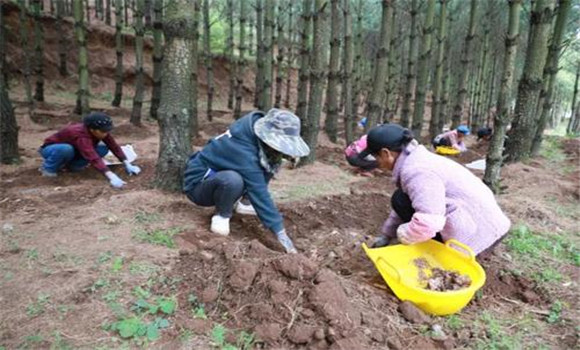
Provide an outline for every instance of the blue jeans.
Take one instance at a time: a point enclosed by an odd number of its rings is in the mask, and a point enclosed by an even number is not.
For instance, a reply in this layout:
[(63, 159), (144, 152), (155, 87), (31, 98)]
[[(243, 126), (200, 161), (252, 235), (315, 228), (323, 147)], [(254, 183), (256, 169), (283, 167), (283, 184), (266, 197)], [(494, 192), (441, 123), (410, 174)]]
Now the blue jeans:
[[(66, 166), (72, 171), (77, 171), (81, 170), (87, 166), (89, 162), (84, 158), (75, 149), (72, 145), (65, 143), (60, 143), (56, 144), (51, 144), (46, 146), (39, 150), (39, 152), (44, 159), (42, 167), (49, 172), (56, 173), (61, 169)], [(107, 154), (109, 150), (107, 146), (101, 143), (95, 147), (96, 152), (102, 157), (103, 157)]]
[(193, 187), (190, 191), (186, 193), (189, 199), (198, 205), (208, 207), (215, 206), (219, 215), (226, 218), (230, 218), (233, 213), (233, 207), (237, 200), (241, 198), (244, 192), (245, 186), (241, 175), (235, 171), (229, 170), (225, 170), (217, 172), (201, 181)]

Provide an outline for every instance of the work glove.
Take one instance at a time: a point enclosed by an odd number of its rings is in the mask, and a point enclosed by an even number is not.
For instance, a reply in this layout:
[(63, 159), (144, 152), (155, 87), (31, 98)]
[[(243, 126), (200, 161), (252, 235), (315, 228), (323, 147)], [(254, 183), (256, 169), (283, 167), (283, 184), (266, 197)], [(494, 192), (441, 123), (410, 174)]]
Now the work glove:
[(284, 229), (275, 234), (277, 238), (277, 239), (284, 248), (286, 252), (287, 253), (297, 254), (297, 251), (293, 244), (292, 240), (287, 235), (285, 230)]
[(399, 225), (396, 232), (397, 232), (397, 237), (400, 243), (409, 245), (410, 244), (417, 243), (411, 236), (409, 233), (408, 227), (409, 223), (405, 223), (400, 225)]
[(108, 178), (111, 185), (115, 188), (119, 189), (123, 187), (126, 183), (114, 173), (111, 171), (109, 171), (105, 173), (106, 177)]
[(371, 248), (379, 248), (384, 247), (390, 244), (391, 239), (388, 237), (384, 235), (379, 235), (374, 241), (371, 246)]
[(128, 175), (138, 175), (141, 171), (140, 167), (136, 166), (137, 165), (133, 165), (128, 161), (126, 160), (122, 163), (124, 163), (126, 171)]

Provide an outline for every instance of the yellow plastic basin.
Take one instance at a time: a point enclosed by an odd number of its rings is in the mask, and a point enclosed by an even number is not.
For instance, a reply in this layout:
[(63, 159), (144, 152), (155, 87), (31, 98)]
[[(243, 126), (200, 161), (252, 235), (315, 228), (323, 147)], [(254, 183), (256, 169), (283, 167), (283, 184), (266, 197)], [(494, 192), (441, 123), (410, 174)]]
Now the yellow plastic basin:
[(437, 146), (435, 150), (437, 154), (446, 155), (456, 155), (460, 153), (460, 151), (452, 147), (446, 146)]
[[(457, 313), (470, 302), (476, 291), (482, 287), (486, 278), (485, 272), (481, 266), (475, 259), (475, 255), (469, 247), (455, 240), (450, 240), (443, 244), (434, 240), (424, 242), (412, 245), (396, 245), (372, 249), (363, 243), (363, 248), (367, 255), (374, 264), (385, 281), (399, 299), (405, 301), (411, 301), (424, 312), (434, 315), (447, 315)], [(425, 289), (425, 281), (421, 281), (419, 277), (419, 270), (413, 261), (418, 258), (424, 258), (432, 268), (438, 267), (447, 270), (453, 270), (470, 277), (472, 282), (470, 286), (462, 290), (440, 292)], [(462, 251), (458, 250), (451, 246), (459, 247)]]

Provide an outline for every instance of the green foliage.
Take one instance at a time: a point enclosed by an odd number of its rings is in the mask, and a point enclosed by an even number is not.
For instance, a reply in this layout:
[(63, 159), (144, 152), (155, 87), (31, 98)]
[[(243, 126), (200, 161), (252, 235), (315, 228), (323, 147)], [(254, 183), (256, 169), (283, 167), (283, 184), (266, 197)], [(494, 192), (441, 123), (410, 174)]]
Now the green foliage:
[(26, 314), (30, 317), (34, 317), (39, 315), (45, 312), (45, 308), (48, 303), (49, 305), (50, 299), (50, 295), (40, 293), (37, 297), (37, 300), (30, 304), (26, 307)]
[(213, 342), (216, 346), (222, 347), (226, 344), (225, 337), (226, 330), (224, 326), (220, 324), (216, 324), (212, 330), (211, 333), (211, 338)]
[(535, 273), (533, 277), (536, 281), (549, 283), (550, 282), (558, 282), (562, 280), (563, 276), (557, 271), (552, 268), (548, 267), (546, 267), (546, 268), (540, 271)]
[(239, 334), (237, 343), (238, 347), (242, 350), (248, 350), (252, 349), (255, 341), (255, 337), (253, 334), (243, 331)]
[(447, 326), (452, 330), (458, 330), (464, 327), (464, 324), (462, 320), (456, 315), (449, 315), (451, 316), (447, 317)]
[(544, 253), (562, 261), (567, 261), (579, 266), (580, 261), (579, 252), (576, 248), (573, 243), (569, 242), (565, 236), (557, 235), (544, 236), (533, 232), (525, 225), (519, 225), (510, 231), (505, 241), (510, 250), (514, 251), (522, 257), (535, 259), (541, 257)]
[(194, 318), (203, 319), (207, 319), (207, 316), (205, 310), (204, 304), (199, 301), (197, 297), (193, 294), (189, 294), (188, 297), (188, 301), (190, 304), (192, 308), (192, 314)]
[(36, 248), (33, 248), (26, 251), (26, 257), (29, 261), (38, 260), (39, 256), (39, 254)]
[(551, 305), (551, 306), (549, 314), (547, 318), (547, 322), (551, 324), (553, 324), (558, 323), (561, 319), (561, 313), (563, 309), (564, 305), (561, 301), (557, 300)]
[(167, 229), (155, 229), (150, 231), (142, 230), (137, 230), (133, 235), (133, 237), (141, 242), (164, 246), (170, 248), (176, 248), (176, 245), (173, 239), (175, 235), (181, 232), (181, 228), (171, 228)]
[(110, 285), (110, 281), (108, 279), (104, 278), (101, 278), (99, 279), (89, 287), (89, 291), (92, 293), (94, 293), (98, 290), (109, 286)]
[(113, 253), (111, 251), (108, 251), (100, 253), (97, 259), (97, 263), (100, 264), (102, 264), (108, 261), (113, 257)]
[(149, 224), (160, 221), (162, 219), (161, 218), (160, 214), (156, 213), (143, 211), (140, 211), (135, 214), (134, 221), (139, 224), (146, 225), (144, 224)]
[(116, 257), (113, 262), (111, 269), (112, 272), (114, 273), (118, 272), (122, 269), (123, 265), (123, 257)]
[(519, 335), (512, 335), (507, 332), (502, 325), (501, 322), (488, 312), (484, 310), (482, 314), (476, 322), (476, 326), (480, 329), (484, 330), (485, 334), (485, 339), (477, 339), (476, 344), (476, 349), (489, 350), (517, 350), (521, 349), (521, 340)]
[(566, 155), (562, 149), (559, 137), (546, 137), (543, 142), (540, 152), (541, 156), (547, 159), (551, 163), (561, 163), (566, 159)]
[(133, 261), (129, 266), (129, 272), (133, 275), (138, 275), (146, 277), (149, 277), (158, 272), (160, 268), (155, 264), (146, 261), (142, 261), (138, 262)]

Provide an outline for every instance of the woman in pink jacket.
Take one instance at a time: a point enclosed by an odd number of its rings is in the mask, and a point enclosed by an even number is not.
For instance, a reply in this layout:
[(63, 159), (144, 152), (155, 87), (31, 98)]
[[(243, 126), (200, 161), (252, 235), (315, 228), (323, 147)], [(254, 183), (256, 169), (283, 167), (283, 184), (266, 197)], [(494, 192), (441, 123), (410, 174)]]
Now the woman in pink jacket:
[(469, 246), (477, 254), (493, 247), (509, 230), (510, 222), (498, 205), (491, 190), (478, 178), (467, 169), (454, 161), (432, 153), (414, 139), (411, 131), (395, 124), (384, 124), (371, 129), (367, 137), (367, 148), (364, 153), (374, 155), (380, 169), (392, 170), (393, 180), (397, 188), (391, 198), (392, 210), (382, 229), (382, 234), (375, 242), (374, 247), (386, 246), (396, 237), (402, 244), (413, 244), (434, 238), (444, 242), (450, 239), (455, 239)]

